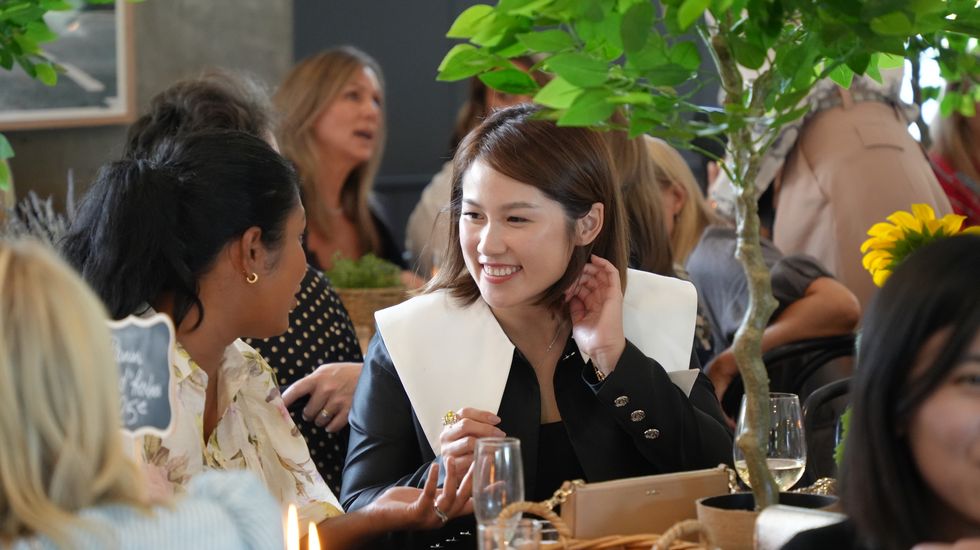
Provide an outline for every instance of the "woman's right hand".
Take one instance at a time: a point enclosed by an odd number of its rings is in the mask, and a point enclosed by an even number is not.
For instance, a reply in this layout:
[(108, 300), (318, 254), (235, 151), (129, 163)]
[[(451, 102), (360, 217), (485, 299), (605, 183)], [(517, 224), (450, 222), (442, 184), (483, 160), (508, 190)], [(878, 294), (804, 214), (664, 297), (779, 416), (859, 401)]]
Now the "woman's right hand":
[(494, 414), (487, 411), (467, 407), (455, 412), (459, 419), (451, 424), (444, 427), (440, 435), (441, 453), (444, 463), (454, 462), (456, 472), (463, 472), (468, 471), (473, 462), (476, 440), (482, 437), (503, 437), (507, 434), (495, 426), (502, 420)]

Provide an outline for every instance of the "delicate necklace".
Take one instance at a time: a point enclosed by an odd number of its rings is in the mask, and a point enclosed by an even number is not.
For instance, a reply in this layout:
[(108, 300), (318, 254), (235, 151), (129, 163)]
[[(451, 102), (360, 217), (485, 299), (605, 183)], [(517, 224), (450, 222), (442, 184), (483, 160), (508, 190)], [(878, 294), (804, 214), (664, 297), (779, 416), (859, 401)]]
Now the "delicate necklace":
[(555, 335), (550, 343), (547, 347), (546, 352), (550, 352), (557, 341), (557, 340), (566, 321), (562, 320), (559, 324), (556, 331)]

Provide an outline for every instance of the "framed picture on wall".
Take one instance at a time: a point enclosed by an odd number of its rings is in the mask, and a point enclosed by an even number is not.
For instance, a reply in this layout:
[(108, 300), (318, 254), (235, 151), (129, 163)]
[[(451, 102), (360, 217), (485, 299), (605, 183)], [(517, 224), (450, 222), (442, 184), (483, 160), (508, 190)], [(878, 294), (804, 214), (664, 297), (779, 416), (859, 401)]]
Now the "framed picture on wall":
[(66, 11), (51, 11), (45, 17), (46, 23), (60, 38), (42, 46), (47, 56), (62, 68), (55, 86), (48, 86), (30, 77), (17, 65), (10, 71), (0, 70), (0, 131), (7, 130), (121, 124), (131, 122), (135, 117), (132, 17), (131, 8), (125, 0), (102, 4), (73, 1), (74, 9)]

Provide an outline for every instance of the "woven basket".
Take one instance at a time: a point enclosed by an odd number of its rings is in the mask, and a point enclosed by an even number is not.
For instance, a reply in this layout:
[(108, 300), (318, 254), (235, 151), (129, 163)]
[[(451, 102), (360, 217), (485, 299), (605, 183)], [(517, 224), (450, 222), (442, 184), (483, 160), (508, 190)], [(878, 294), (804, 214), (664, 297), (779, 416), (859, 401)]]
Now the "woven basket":
[(400, 287), (390, 287), (388, 288), (335, 288), (337, 293), (348, 312), (358, 337), (362, 350), (366, 350), (368, 344), (375, 331), (375, 325), (374, 312), (400, 303), (407, 298), (405, 289)]

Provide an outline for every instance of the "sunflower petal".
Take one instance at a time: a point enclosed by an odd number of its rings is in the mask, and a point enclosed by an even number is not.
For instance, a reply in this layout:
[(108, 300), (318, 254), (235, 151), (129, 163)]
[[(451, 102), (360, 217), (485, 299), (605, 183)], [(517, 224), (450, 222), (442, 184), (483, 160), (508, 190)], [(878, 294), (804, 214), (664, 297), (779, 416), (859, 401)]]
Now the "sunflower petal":
[(879, 270), (873, 274), (873, 278), (874, 282), (878, 287), (882, 287), (885, 283), (891, 274), (891, 271), (885, 270)]
[(900, 228), (905, 229), (910, 229), (914, 231), (919, 231), (921, 227), (919, 220), (912, 216), (909, 212), (903, 211), (897, 211), (885, 218)]
[(902, 229), (899, 227), (886, 222), (880, 222), (873, 225), (867, 232), (869, 236), (893, 239), (901, 235)]
[(890, 261), (893, 257), (890, 251), (883, 250), (877, 249), (879, 250), (873, 250), (869, 252), (863, 257), (862, 262), (866, 270), (867, 269), (873, 269), (875, 265), (881, 261), (881, 260)]
[(965, 216), (953, 214), (948, 214), (939, 220), (942, 225), (946, 235), (953, 235), (959, 232), (962, 225), (966, 218)]
[(971, 226), (961, 231), (960, 234), (969, 234), (980, 235), (980, 226)]
[(923, 221), (932, 220), (936, 220), (935, 212), (930, 205), (922, 203), (912, 204), (912, 215), (916, 218)]

